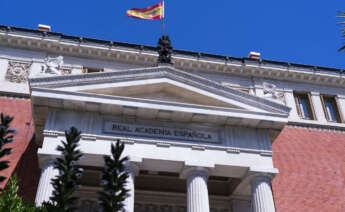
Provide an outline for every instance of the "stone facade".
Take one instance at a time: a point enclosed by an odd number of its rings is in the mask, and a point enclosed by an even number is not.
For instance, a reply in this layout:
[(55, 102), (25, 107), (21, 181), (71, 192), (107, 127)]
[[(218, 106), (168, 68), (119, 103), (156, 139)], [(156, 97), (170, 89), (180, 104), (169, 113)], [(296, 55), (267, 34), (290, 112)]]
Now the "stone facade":
[[(64, 137), (63, 131), (73, 125), (82, 130), (81, 149), (86, 156), (79, 163), (85, 170), (81, 188), (78, 192), (80, 211), (97, 211), (98, 171), (102, 164), (102, 156), (109, 153), (110, 143), (120, 138), (126, 145), (125, 152), (131, 159), (128, 169), (132, 176), (128, 185), (132, 193), (126, 202), (126, 211), (212, 212), (263, 211), (313, 211), (317, 210), (344, 211), (344, 176), (345, 106), (345, 77), (342, 70), (246, 58), (235, 58), (193, 53), (176, 50), (172, 57), (172, 64), (156, 66), (157, 54), (152, 47), (140, 46), (110, 42), (94, 43), (86, 38), (81, 39), (48, 33), (44, 37), (36, 30), (26, 30), (25, 40), (20, 35), (25, 32), (18, 29), (7, 32), (8, 28), (0, 28), (0, 94), (1, 112), (16, 116), (14, 124), (19, 130), (11, 159), (11, 167), (4, 173), (7, 177), (16, 172), (21, 179), (21, 193), (26, 201), (36, 200), (37, 205), (50, 198), (51, 192), (50, 180), (57, 174), (51, 166), (52, 159), (59, 156), (55, 148)], [(334, 112), (335, 119), (330, 120), (330, 112)]]

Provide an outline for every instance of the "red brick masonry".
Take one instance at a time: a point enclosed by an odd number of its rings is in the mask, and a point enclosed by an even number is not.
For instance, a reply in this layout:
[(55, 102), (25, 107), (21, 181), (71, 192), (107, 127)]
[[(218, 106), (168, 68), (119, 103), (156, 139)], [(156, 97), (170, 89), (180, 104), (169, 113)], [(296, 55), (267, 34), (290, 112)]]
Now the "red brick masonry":
[(3, 114), (14, 116), (11, 126), (17, 128), (17, 133), (14, 137), (14, 143), (7, 145), (12, 148), (12, 153), (3, 160), (10, 160), (9, 168), (0, 173), (3, 176), (7, 177), (6, 181), (0, 184), (0, 188), (3, 188), (7, 182), (8, 178), (15, 173), (18, 176), (20, 189), (19, 192), (25, 201), (33, 202), (34, 200), (38, 183), (40, 174), (40, 170), (38, 166), (37, 153), (37, 146), (33, 139), (34, 125), (32, 118), (31, 105), (30, 100), (26, 99), (6, 97), (0, 97), (0, 112), (5, 113)]
[(285, 127), (273, 145), (273, 150), (274, 154), (273, 158), (275, 167), (279, 169), (279, 173), (273, 182), (273, 190), (276, 208), (278, 212), (345, 212), (345, 132), (337, 132), (290, 127)]

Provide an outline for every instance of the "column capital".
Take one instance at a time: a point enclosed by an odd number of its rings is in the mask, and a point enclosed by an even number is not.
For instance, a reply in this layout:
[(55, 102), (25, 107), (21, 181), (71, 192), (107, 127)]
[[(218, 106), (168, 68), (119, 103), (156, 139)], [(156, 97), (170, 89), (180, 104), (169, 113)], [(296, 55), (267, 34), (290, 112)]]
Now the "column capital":
[(260, 177), (266, 177), (272, 180), (279, 172), (279, 170), (275, 168), (265, 169), (253, 167), (251, 167), (248, 171), (248, 172), (247, 176), (251, 178)]
[(185, 179), (186, 179), (190, 176), (195, 175), (201, 175), (206, 177), (207, 178), (209, 177), (211, 173), (211, 169), (204, 167), (191, 167), (183, 169), (181, 173), (180, 174), (180, 178)]
[(57, 156), (53, 155), (39, 155), (39, 167), (42, 168), (43, 168), (49, 164), (55, 163), (53, 162), (56, 160)]
[(273, 179), (272, 176), (268, 175), (254, 175), (251, 180), (251, 184), (253, 185), (253, 184), (262, 182), (266, 182), (270, 184)]

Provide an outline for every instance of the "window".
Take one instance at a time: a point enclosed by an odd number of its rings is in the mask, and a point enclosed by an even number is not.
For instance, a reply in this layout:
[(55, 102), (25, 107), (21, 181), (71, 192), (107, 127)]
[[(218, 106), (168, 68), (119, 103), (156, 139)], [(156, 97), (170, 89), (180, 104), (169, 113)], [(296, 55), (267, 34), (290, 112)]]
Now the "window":
[(296, 93), (294, 94), (297, 107), (297, 111), (300, 117), (300, 118), (304, 119), (315, 120), (315, 118), (313, 108), (311, 104), (310, 95), (306, 93)]
[(331, 96), (321, 95), (322, 103), (323, 103), (323, 107), (325, 114), (327, 120), (331, 122), (337, 122), (341, 123), (342, 122), (337, 105), (337, 102), (334, 96)]
[(87, 67), (83, 67), (83, 73), (92, 73), (103, 72), (104, 70), (103, 69), (91, 68)]

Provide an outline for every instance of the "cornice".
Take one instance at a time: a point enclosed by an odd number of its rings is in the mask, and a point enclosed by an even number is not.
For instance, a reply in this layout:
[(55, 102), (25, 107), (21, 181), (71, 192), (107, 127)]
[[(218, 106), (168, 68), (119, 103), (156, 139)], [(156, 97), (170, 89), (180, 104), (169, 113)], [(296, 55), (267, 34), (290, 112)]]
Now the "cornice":
[(345, 125), (342, 123), (329, 123), (311, 122), (304, 122), (300, 120), (295, 120), (297, 121), (289, 121), (287, 125), (285, 126), (290, 127), (300, 128), (324, 131), (330, 132), (345, 133)]
[(0, 97), (15, 98), (24, 99), (29, 100), (30, 99), (30, 95), (29, 93), (17, 92), (4, 91), (0, 91)]
[[(287, 63), (265, 60), (255, 60), (248, 58), (237, 58), (178, 50), (175, 50), (173, 57), (174, 67), (186, 70), (194, 70), (211, 72), (216, 73), (227, 73), (239, 75), (250, 76), (263, 77), (275, 79), (297, 81), (320, 84), (325, 84), (345, 87), (345, 74), (344, 70), (329, 68)], [(97, 39), (82, 38), (71, 36), (66, 36), (59, 33), (44, 33), (34, 30), (27, 30), (31, 33), (19, 33), (22, 31), (8, 30), (0, 30), (0, 45), (15, 48), (20, 48), (51, 52), (58, 54), (69, 55), (80, 57), (93, 58), (97, 59), (123, 62), (131, 64), (146, 65), (156, 65), (158, 55), (154, 47), (139, 45), (96, 40)]]

